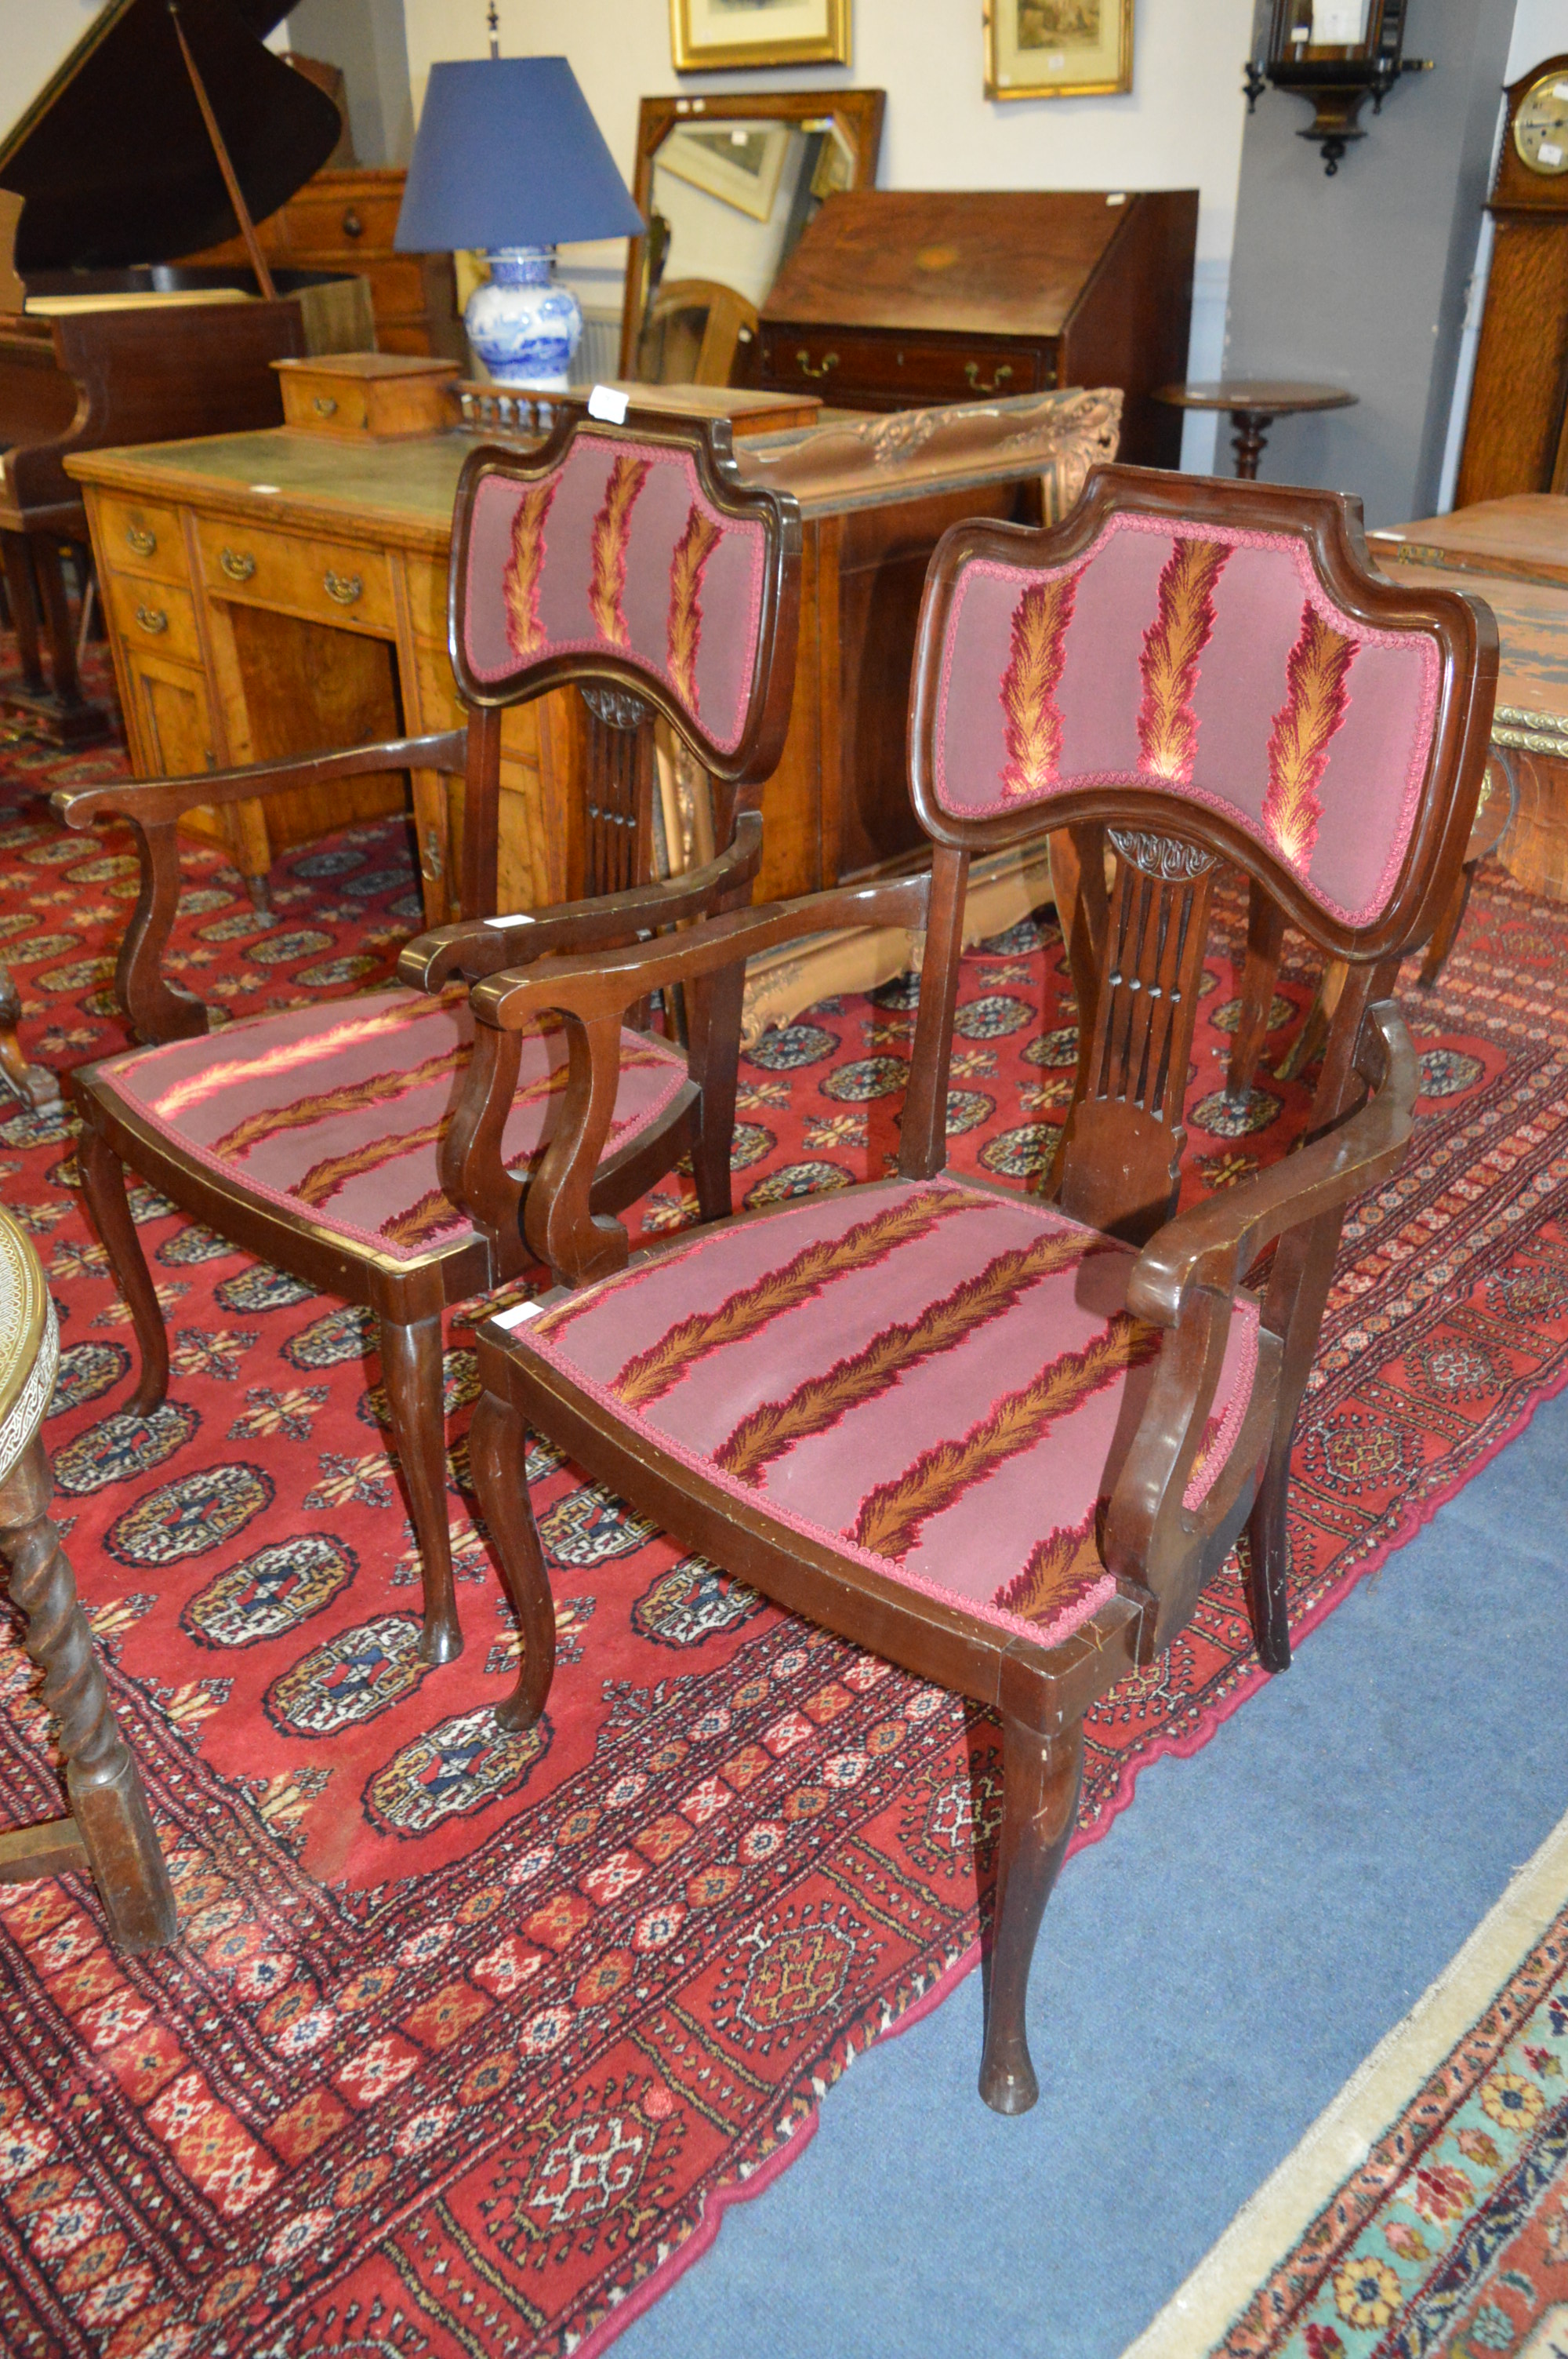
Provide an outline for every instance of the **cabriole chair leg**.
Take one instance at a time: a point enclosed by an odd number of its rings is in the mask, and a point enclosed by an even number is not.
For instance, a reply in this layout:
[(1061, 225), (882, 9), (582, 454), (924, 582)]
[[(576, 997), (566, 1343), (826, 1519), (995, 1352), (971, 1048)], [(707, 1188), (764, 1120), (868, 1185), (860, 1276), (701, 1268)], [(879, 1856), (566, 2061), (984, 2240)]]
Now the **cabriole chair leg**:
[(521, 1625), (523, 1646), (516, 1686), (497, 1712), (502, 1725), (517, 1733), (534, 1725), (543, 1711), (553, 1678), (556, 1649), (555, 1605), (525, 1479), (527, 1433), (524, 1419), (511, 1402), (486, 1390), (481, 1396), (470, 1427), (470, 1459), (481, 1508), (496, 1549), (506, 1591)]
[(998, 1858), (995, 1914), (979, 2092), (988, 2105), (1005, 2115), (1024, 2113), (1036, 2103), (1039, 2089), (1028, 2049), (1025, 2023), (1028, 1975), (1042, 1918), (1072, 1834), (1082, 1776), (1083, 1741), (1081, 1722), (1054, 1735), (1045, 1735), (1010, 1716), (1003, 1716), (1003, 1815)]
[(463, 1640), (456, 1606), (447, 1497), (442, 1328), (439, 1315), (406, 1324), (383, 1316), (380, 1324), (381, 1357), (395, 1448), (407, 1492), (423, 1569), (423, 1627), (418, 1651), (423, 1661), (434, 1665), (449, 1662), (462, 1652)]
[(116, 1281), (131, 1313), (141, 1360), (140, 1375), (129, 1407), (141, 1417), (150, 1417), (166, 1398), (168, 1380), (168, 1350), (163, 1316), (128, 1202), (125, 1169), (119, 1157), (95, 1127), (89, 1109), (84, 1109), (78, 1147), (78, 1161), (90, 1215), (110, 1258)]

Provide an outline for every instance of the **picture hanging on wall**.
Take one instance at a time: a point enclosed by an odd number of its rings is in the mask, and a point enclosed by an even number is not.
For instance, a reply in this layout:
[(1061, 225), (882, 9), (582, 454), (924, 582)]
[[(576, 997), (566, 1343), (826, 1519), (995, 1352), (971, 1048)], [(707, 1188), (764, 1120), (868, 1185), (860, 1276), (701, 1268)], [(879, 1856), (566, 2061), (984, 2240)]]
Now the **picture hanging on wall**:
[(773, 68), (799, 63), (849, 63), (851, 0), (670, 0), (673, 62), (679, 73), (741, 68)]
[(999, 100), (1129, 92), (1132, 88), (1133, 0), (985, 0), (986, 67), (985, 95)]

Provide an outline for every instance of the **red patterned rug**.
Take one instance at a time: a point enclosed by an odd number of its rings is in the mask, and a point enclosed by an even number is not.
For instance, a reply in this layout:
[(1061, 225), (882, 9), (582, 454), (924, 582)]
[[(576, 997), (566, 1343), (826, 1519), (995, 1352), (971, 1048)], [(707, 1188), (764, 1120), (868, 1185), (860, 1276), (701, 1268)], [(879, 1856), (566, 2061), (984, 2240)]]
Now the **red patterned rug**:
[[(757, 2191), (805, 2143), (819, 2096), (855, 2054), (972, 1963), (998, 1769), (995, 1731), (946, 1696), (783, 1615), (538, 1451), (536, 1495), (557, 1593), (561, 1660), (546, 1722), (523, 1739), (495, 1730), (515, 1636), (467, 1508), (463, 1435), (473, 1367), (460, 1318), (447, 1364), (466, 1655), (435, 1672), (415, 1659), (416, 1567), (365, 1322), (226, 1247), (143, 1189), (135, 1204), (168, 1318), (175, 1373), (168, 1405), (146, 1422), (123, 1414), (130, 1330), (76, 1192), (70, 1123), (0, 1107), (0, 1179), (45, 1256), (64, 1321), (61, 1384), (49, 1432), (72, 1552), (178, 1880), (182, 1941), (151, 1960), (115, 1959), (90, 1893), (74, 1878), (0, 1892), (0, 2341), (17, 2355), (373, 2353), (438, 2359), (483, 2351), (595, 2351), (704, 2246), (729, 2196)], [(1478, 1467), (1568, 1371), (1568, 1158), (1563, 1145), (1568, 930), (1553, 910), (1502, 883), (1483, 886), (1441, 991), (1407, 996), (1425, 1061), (1419, 1154), (1352, 1222), (1297, 1456), (1292, 1519), (1293, 1623), (1303, 1632)], [(192, 848), (173, 962), (192, 986), (233, 1016), (374, 982), (417, 917), (406, 839), (395, 824), (355, 829), (279, 864), (269, 926), (216, 853)], [(111, 953), (135, 887), (127, 837), (64, 837), (39, 799), (61, 781), (116, 773), (114, 755), (59, 758), (13, 734), (0, 783), (0, 945), (27, 1001), (26, 1050), (62, 1066), (118, 1046)], [(743, 1066), (736, 1192), (752, 1203), (880, 1174), (894, 1142), (913, 995), (827, 1002), (761, 1042)], [(967, 961), (953, 1079), (953, 1163), (1024, 1182), (1044, 1162), (1073, 1075), (1072, 1016), (1054, 928), (1031, 920)], [(1094, 1718), (1080, 1841), (1104, 1832), (1147, 1759), (1200, 1745), (1258, 1681), (1237, 1585), (1224, 1580), (1164, 1663), (1116, 1690)], [(1271, 1078), (1301, 1022), (1313, 977), (1286, 967), (1260, 1088), (1242, 1118), (1221, 1095), (1236, 976), (1212, 962), (1189, 1097), (1191, 1193), (1227, 1183), (1281, 1149), (1303, 1119), (1306, 1085)], [(44, 1729), (24, 1657), (0, 1651), (0, 1799), (20, 1815), (49, 1805)], [(643, 1208), (653, 1231), (687, 1217), (674, 1184)]]

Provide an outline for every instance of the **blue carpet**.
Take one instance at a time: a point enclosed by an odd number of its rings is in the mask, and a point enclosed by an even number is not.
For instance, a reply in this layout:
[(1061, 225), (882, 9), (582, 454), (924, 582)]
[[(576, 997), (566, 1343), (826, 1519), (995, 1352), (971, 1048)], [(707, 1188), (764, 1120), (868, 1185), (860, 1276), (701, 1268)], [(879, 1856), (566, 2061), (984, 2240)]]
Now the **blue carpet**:
[(1043, 2098), (1022, 2121), (999, 2120), (977, 2098), (981, 1989), (975, 1974), (932, 2017), (862, 2057), (824, 2104), (815, 2142), (767, 2194), (730, 2209), (715, 2247), (615, 2344), (618, 2359), (1117, 2359), (1369, 2050), (1441, 1970), (1568, 1806), (1568, 1648), (1562, 1634), (1568, 1567), (1568, 1396), (1542, 1407), (1525, 1433), (1305, 1642), (1291, 1673), (1254, 1696), (1195, 1758), (1155, 1763), (1108, 1837), (1069, 1862), (1045, 1920), (1033, 1975), (1029, 2023)]

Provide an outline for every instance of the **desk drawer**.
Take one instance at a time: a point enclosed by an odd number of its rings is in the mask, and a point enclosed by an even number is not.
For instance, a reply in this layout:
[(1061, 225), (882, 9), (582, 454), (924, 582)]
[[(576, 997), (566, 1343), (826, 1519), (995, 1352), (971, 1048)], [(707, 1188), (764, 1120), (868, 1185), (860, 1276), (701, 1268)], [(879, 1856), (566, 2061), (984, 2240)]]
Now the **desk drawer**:
[(297, 256), (319, 253), (341, 254), (347, 251), (384, 253), (392, 249), (402, 200), (398, 194), (340, 193), (335, 194), (304, 193), (290, 201), (283, 211), (289, 252)]
[(851, 399), (857, 393), (907, 400), (910, 404), (1031, 392), (1040, 381), (1041, 355), (1033, 346), (981, 343), (968, 347), (925, 344), (915, 335), (881, 337), (765, 326), (762, 332), (762, 372), (764, 383), (776, 387), (808, 386), (831, 401)]
[(204, 583), (210, 595), (387, 636), (395, 635), (395, 615), (388, 563), (383, 551), (368, 548), (287, 536), (248, 524), (202, 519), (198, 525)]
[(168, 582), (142, 580), (111, 571), (106, 582), (114, 621), (128, 652), (154, 651), (166, 658), (200, 667), (202, 655), (195, 621), (194, 603), (188, 590)]
[(103, 561), (114, 570), (184, 583), (188, 579), (186, 552), (178, 512), (173, 508), (104, 494), (98, 502), (97, 514)]

